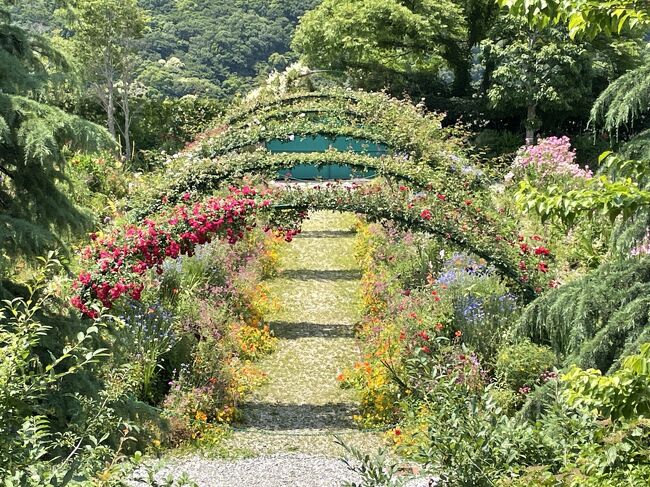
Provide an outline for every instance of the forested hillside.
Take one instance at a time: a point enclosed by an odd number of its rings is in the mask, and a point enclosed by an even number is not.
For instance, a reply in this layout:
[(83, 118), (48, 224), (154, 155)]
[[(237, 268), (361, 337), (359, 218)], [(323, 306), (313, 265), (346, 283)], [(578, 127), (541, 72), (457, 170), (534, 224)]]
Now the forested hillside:
[[(139, 5), (145, 10), (150, 22), (139, 47), (140, 54), (144, 62), (140, 64), (138, 76), (141, 82), (160, 95), (178, 97), (188, 94), (202, 95), (223, 99), (250, 89), (258, 74), (267, 72), (273, 68), (283, 69), (296, 56), (289, 53), (289, 45), (299, 17), (320, 2), (317, 0), (139, 0)], [(15, 7), (14, 20), (37, 32), (57, 30), (63, 38), (71, 35), (59, 18), (53, 15), (58, 3), (51, 0), (34, 0)]]
[(205, 0), (141, 0), (140, 4), (149, 11), (152, 18), (151, 30), (146, 34), (144, 41), (144, 57), (150, 62), (141, 75), (142, 80), (167, 96), (180, 96), (190, 93), (199, 93), (222, 98), (244, 91), (251, 86), (251, 81), (260, 73), (265, 73), (271, 68), (284, 68), (293, 56), (287, 54), (292, 35), (299, 16), (316, 4), (318, 0), (227, 0), (223, 1)]

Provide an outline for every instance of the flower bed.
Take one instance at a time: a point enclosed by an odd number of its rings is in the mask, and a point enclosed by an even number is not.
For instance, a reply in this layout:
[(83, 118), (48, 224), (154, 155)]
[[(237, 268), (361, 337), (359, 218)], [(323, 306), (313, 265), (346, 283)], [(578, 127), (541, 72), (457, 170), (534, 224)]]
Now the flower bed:
[[(616, 485), (623, 477), (636, 480), (648, 474), (647, 461), (639, 456), (650, 443), (649, 423), (638, 413), (646, 409), (647, 394), (628, 394), (649, 379), (647, 365), (650, 346), (641, 346), (641, 354), (622, 360), (622, 369), (609, 378), (594, 370), (584, 371), (574, 366), (564, 376), (556, 367), (561, 367), (561, 357), (547, 346), (533, 343), (516, 328), (524, 303), (512, 295), (487, 261), (460, 252), (452, 253), (434, 241), (385, 223), (359, 225), (358, 256), (363, 269), (363, 317), (358, 331), (364, 354), (362, 360), (338, 377), (343, 386), (358, 389), (363, 403), (357, 421), (364, 426), (386, 427), (385, 437), (401, 456), (423, 463), (429, 472), (441, 479), (442, 485), (505, 486), (544, 485)], [(534, 239), (519, 242), (521, 254), (546, 255), (546, 247)]]
[[(148, 270), (155, 269), (160, 275), (165, 258), (175, 259), (182, 255), (193, 255), (196, 247), (210, 242), (215, 238), (224, 240), (231, 244), (238, 242), (254, 227), (258, 210), (270, 206), (270, 200), (259, 195), (254, 188), (245, 187), (241, 189), (231, 188), (229, 196), (208, 198), (205, 202), (190, 203), (191, 195), (187, 192), (183, 198), (186, 202), (162, 214), (158, 220), (146, 219), (141, 226), (133, 225), (115, 230), (109, 237), (92, 235), (93, 243), (81, 251), (82, 258), (90, 264), (79, 276), (74, 286), (78, 293), (72, 298), (72, 304), (88, 317), (94, 318), (98, 316), (98, 310), (92, 307), (97, 302), (106, 308), (111, 308), (116, 300), (126, 294), (139, 301), (143, 288), (142, 277)], [(292, 229), (282, 229), (286, 239), (290, 240), (296, 231)]]

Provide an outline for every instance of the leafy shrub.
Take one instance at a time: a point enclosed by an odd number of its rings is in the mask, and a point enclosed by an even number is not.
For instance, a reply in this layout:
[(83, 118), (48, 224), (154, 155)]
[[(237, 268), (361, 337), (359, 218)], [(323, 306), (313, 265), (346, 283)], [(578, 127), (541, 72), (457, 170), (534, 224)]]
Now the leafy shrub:
[[(43, 341), (53, 328), (45, 322), (47, 312), (54, 308), (56, 300), (48, 292), (45, 281), (59, 265), (54, 259), (45, 262), (43, 271), (32, 285), (30, 298), (5, 301), (0, 311), (0, 477), (11, 485), (50, 486), (68, 482), (73, 478), (87, 478), (99, 472), (106, 461), (115, 454), (106, 440), (117, 433), (122, 420), (117, 416), (113, 408), (114, 403), (125, 398), (125, 390), (111, 387), (96, 394), (81, 390), (62, 391), (67, 380), (108, 356), (107, 350), (96, 346), (100, 323), (94, 323), (67, 340), (60, 354), (54, 355), (53, 351), (43, 351)], [(69, 395), (75, 404), (75, 412), (64, 431), (54, 429), (52, 411), (47, 404), (52, 396)]]
[(484, 158), (491, 159), (507, 157), (511, 160), (521, 145), (522, 139), (520, 134), (504, 130), (499, 130), (485, 129), (477, 135), (473, 142), (476, 148)]
[(73, 201), (78, 205), (90, 209), (96, 217), (98, 223), (102, 223), (107, 219), (114, 218), (119, 209), (119, 200), (127, 195), (131, 176), (125, 169), (122, 163), (109, 153), (96, 154), (98, 155), (82, 154), (76, 154), (70, 159), (66, 175), (72, 186), (71, 194)]
[(354, 447), (343, 442), (340, 438), (336, 437), (335, 443), (343, 448), (346, 454), (342, 459), (348, 469), (358, 474), (362, 482), (345, 482), (342, 487), (399, 487), (404, 485), (405, 479), (397, 477), (399, 469), (398, 465), (387, 462), (387, 450), (381, 449), (373, 455), (369, 454), (364, 454)]
[(567, 388), (566, 392), (569, 404), (594, 410), (601, 416), (618, 420), (650, 415), (650, 343), (646, 343), (641, 346), (639, 354), (628, 356), (622, 359), (621, 368), (608, 376), (603, 376), (601, 371), (593, 369), (583, 370), (575, 365), (561, 377)]
[(530, 426), (515, 419), (510, 419), (493, 401), (489, 394), (477, 393), (457, 383), (457, 376), (452, 375), (438, 380), (427, 396), (429, 414), (426, 418), (428, 429), (425, 437), (421, 439), (419, 451), (414, 458), (430, 466), (431, 471), (440, 474), (442, 485), (476, 487), (493, 485), (492, 480), (499, 470), (506, 470), (530, 454), (539, 455), (544, 446), (539, 437)]
[(155, 153), (159, 151), (171, 154), (181, 149), (201, 132), (208, 128), (213, 121), (223, 111), (223, 104), (213, 100), (189, 95), (178, 99), (151, 97), (138, 100), (138, 115), (132, 128), (133, 137), (138, 150), (137, 159), (143, 169), (151, 169), (157, 167)]
[(521, 401), (516, 392), (511, 389), (497, 386), (490, 389), (489, 393), (496, 406), (502, 410), (505, 414), (512, 415), (516, 410)]
[(514, 390), (519, 390), (525, 387), (530, 388), (539, 382), (542, 374), (554, 368), (557, 364), (557, 358), (554, 352), (550, 348), (532, 343), (528, 339), (502, 348), (498, 354), (495, 369), (498, 378)]

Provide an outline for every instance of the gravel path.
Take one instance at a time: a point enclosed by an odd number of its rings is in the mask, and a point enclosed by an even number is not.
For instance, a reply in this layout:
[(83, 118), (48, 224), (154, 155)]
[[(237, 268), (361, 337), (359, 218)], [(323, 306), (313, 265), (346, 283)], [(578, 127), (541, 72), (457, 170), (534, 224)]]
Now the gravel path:
[(165, 478), (170, 474), (177, 478), (184, 472), (201, 487), (230, 487), (239, 486), (254, 487), (258, 486), (271, 487), (303, 486), (308, 487), (339, 487), (344, 481), (357, 480), (340, 460), (323, 456), (300, 453), (290, 454), (283, 453), (269, 456), (256, 457), (238, 460), (234, 462), (222, 460), (210, 460), (199, 457), (192, 457), (179, 460), (159, 471), (160, 478)]
[(342, 449), (333, 442), (335, 433), (347, 443), (365, 452), (375, 452), (381, 445), (380, 434), (360, 431), (351, 419), (357, 408), (357, 399), (354, 391), (341, 389), (336, 380), (338, 373), (358, 360), (359, 352), (352, 327), (357, 319), (360, 275), (354, 256), (354, 216), (318, 211), (305, 223), (302, 234), (287, 248), (283, 261), (283, 270), (269, 285), (281, 305), (280, 311), (271, 318), (271, 328), (279, 339), (278, 351), (260, 363), (270, 380), (255, 392), (241, 408), (243, 419), (223, 446), (235, 459), (209, 459), (197, 455), (168, 460), (168, 466), (161, 471), (160, 478), (170, 475), (177, 477), (184, 472), (201, 486), (254, 487), (292, 486), (301, 487), (340, 486), (345, 481), (357, 480), (341, 461)]

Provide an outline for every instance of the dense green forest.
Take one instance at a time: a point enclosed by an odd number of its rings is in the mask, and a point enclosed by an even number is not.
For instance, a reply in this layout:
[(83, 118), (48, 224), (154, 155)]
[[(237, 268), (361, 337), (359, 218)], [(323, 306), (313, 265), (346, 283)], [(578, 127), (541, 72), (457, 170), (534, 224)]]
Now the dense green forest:
[[(274, 69), (283, 69), (298, 57), (290, 52), (290, 42), (299, 17), (316, 5), (317, 0), (301, 1), (213, 1), (139, 0), (138, 5), (147, 12), (148, 26), (138, 43), (138, 49), (141, 60), (138, 67), (138, 79), (156, 95), (178, 98), (188, 94), (224, 99), (246, 92), (260, 76), (264, 76)], [(54, 0), (37, 0), (14, 9), (15, 21), (37, 32), (50, 33), (54, 31), (64, 38), (74, 35), (64, 23), (55, 19), (54, 15), (60, 5)]]
[[(120, 76), (128, 75), (129, 95), (133, 107), (124, 121), (124, 104), (115, 102), (114, 113), (122, 118), (122, 126), (110, 131), (119, 134), (129, 160), (135, 158), (147, 164), (150, 149), (176, 150), (220, 111), (224, 101), (246, 93), (260, 79), (264, 79), (272, 70), (282, 70), (298, 58), (290, 49), (290, 42), (299, 17), (317, 2), (182, 1), (96, 2), (61, 2), (54, 0), (39, 0), (32, 2), (18, 2), (10, 11), (14, 22), (30, 31), (52, 39), (61, 53), (76, 60), (71, 73), (75, 76), (65, 88), (75, 94), (56, 93), (56, 104), (63, 105), (85, 118), (101, 123), (107, 118), (105, 101), (97, 96), (97, 77), (106, 72), (106, 66), (93, 65), (91, 58), (98, 49), (105, 49), (111, 43), (129, 43), (129, 66), (110, 66), (111, 75), (118, 83)], [(84, 27), (101, 21), (102, 13), (113, 12), (112, 25), (106, 23), (104, 31), (84, 32)], [(142, 25), (118, 26), (120, 20), (130, 16), (139, 17)], [(106, 43), (114, 26), (117, 37)], [(179, 102), (187, 94), (195, 99)]]
[[(70, 486), (179, 485), (208, 485), (223, 473), (239, 487), (268, 480), (303, 485), (397, 487), (409, 479), (447, 487), (609, 487), (650, 485), (650, 6), (635, 0), (0, 0), (0, 486)], [(318, 178), (297, 176), (306, 168)]]
[[(177, 125), (170, 113), (155, 113), (152, 109), (166, 99), (169, 112), (175, 100), (187, 95), (210, 100), (197, 102), (212, 116), (220, 109), (214, 102), (229, 100), (244, 93), (275, 70), (281, 71), (298, 59), (322, 73), (312, 78), (326, 84), (332, 80), (365, 89), (385, 89), (395, 95), (424, 99), (429, 109), (446, 112), (448, 125), (460, 120), (477, 135), (477, 146), (498, 155), (518, 148), (517, 132), (554, 134), (558, 130), (574, 135), (580, 161), (595, 163), (597, 155), (611, 143), (606, 136), (616, 132), (617, 140), (626, 140), (628, 132), (641, 132), (645, 126), (642, 118), (633, 125), (623, 118), (614, 125), (605, 122), (603, 110), (592, 110), (594, 102), (610, 83), (647, 58), (647, 44), (639, 34), (625, 31), (614, 39), (599, 31), (589, 38), (574, 39), (563, 25), (541, 29), (504, 14), (492, 0), (448, 0), (444, 2), (325, 2), (311, 12), (318, 2), (282, 2), (142, 1), (136, 3), (145, 23), (133, 40), (133, 98), (137, 108), (132, 115), (136, 155), (147, 157), (148, 151), (166, 144), (169, 150), (178, 148), (183, 135), (171, 133), (163, 140), (151, 130), (153, 124)], [(70, 12), (74, 2), (61, 9), (60, 1), (40, 0), (12, 9), (15, 23), (54, 38), (62, 50), (74, 56), (75, 29)], [(74, 112), (100, 123), (103, 117), (100, 104), (87, 88), (92, 80), (84, 79), (85, 88), (75, 100)], [(294, 36), (299, 19), (308, 11)]]

